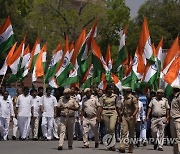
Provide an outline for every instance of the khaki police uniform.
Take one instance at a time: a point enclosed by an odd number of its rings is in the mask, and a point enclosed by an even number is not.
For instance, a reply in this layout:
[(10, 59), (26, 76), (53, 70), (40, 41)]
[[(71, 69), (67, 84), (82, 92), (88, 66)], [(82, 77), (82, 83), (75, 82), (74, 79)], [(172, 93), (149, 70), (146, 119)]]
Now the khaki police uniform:
[(88, 100), (87, 96), (83, 101), (82, 103), (83, 123), (83, 142), (84, 146), (89, 146), (88, 135), (90, 128), (89, 126), (91, 126), (91, 128), (94, 134), (95, 143), (97, 143), (98, 145), (99, 139), (98, 126), (97, 117), (98, 107), (100, 107), (100, 103), (98, 102), (98, 98), (92, 95), (91, 96)]
[[(162, 148), (163, 146), (164, 130), (166, 125), (167, 124), (163, 122), (166, 120), (167, 110), (168, 109), (170, 109), (170, 107), (168, 103), (168, 100), (165, 98), (163, 96), (161, 100), (159, 100), (155, 97), (153, 97), (149, 105), (149, 109), (150, 107), (152, 111), (151, 130), (153, 139), (154, 137), (155, 144), (158, 144), (158, 148)], [(159, 140), (157, 140), (157, 132), (159, 132)]]
[(107, 96), (105, 93), (102, 97), (102, 99), (99, 99), (102, 109), (103, 107), (102, 116), (103, 120), (105, 124), (106, 129), (106, 133), (108, 134), (115, 133), (115, 127), (117, 119), (117, 113), (116, 108), (117, 102), (116, 104), (117, 100), (116, 102), (117, 98), (117, 95), (115, 94), (110, 95), (112, 96)]
[[(131, 94), (128, 95), (128, 96), (123, 99), (125, 100), (120, 102), (120, 107), (122, 110), (122, 121), (121, 128), (122, 126), (121, 135), (121, 139), (122, 137), (120, 144), (120, 148), (121, 150), (125, 150), (125, 145), (126, 147), (125, 142), (129, 131), (129, 151), (132, 151), (133, 149), (134, 144), (133, 143), (134, 135), (136, 119), (136, 116), (133, 116), (133, 113), (134, 113), (137, 108), (138, 110), (138, 101), (136, 97), (135, 97)], [(130, 118), (132, 115), (133, 117), (134, 118)]]
[(73, 110), (67, 109), (72, 107), (78, 110), (79, 106), (78, 104), (72, 95), (69, 99), (67, 99), (63, 96), (62, 96), (59, 101), (58, 103), (58, 107), (67, 107), (69, 108), (61, 109), (60, 118), (60, 135), (59, 146), (62, 147), (64, 143), (64, 138), (66, 133), (66, 129), (67, 127), (68, 141), (68, 146), (71, 147), (73, 142), (73, 132), (75, 117), (75, 111)]
[(172, 101), (171, 106), (170, 114), (171, 118), (170, 122), (171, 132), (172, 138), (178, 139), (177, 140), (178, 143), (174, 143), (173, 146), (174, 150), (174, 154), (180, 154), (180, 92), (176, 94)]

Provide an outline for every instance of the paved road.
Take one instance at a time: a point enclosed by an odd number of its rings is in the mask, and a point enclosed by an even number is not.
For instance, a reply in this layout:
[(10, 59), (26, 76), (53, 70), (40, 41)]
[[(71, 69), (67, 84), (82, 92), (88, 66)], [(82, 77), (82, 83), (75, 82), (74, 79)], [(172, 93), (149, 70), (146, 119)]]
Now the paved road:
[[(73, 150), (68, 150), (67, 147), (67, 142), (65, 141), (64, 147), (63, 151), (57, 151), (58, 141), (13, 141), (9, 140), (11, 141), (0, 141), (0, 154), (60, 154), (58, 153), (65, 154), (92, 154), (90, 153), (97, 154), (112, 154), (112, 152), (105, 149), (103, 145), (99, 145), (101, 146), (97, 149), (94, 148), (94, 142), (90, 142), (90, 148), (88, 149), (83, 149), (82, 146), (82, 141), (74, 141), (73, 148)], [(145, 147), (135, 148), (134, 153), (135, 154), (172, 154), (172, 147), (170, 146), (164, 146), (164, 151), (162, 152), (153, 150), (153, 146), (151, 145), (149, 145)], [(114, 153), (119, 153), (118, 150)], [(118, 149), (118, 144), (116, 146)]]

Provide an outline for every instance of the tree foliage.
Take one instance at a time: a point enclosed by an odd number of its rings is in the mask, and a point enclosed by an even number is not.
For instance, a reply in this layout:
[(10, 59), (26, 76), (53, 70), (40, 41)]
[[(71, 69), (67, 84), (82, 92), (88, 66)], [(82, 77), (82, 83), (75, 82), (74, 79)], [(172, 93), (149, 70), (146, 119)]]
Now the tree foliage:
[(127, 43), (129, 48), (131, 52), (135, 52), (135, 51), (140, 33), (143, 20), (144, 17), (146, 17), (148, 22), (149, 29), (152, 40), (155, 44), (157, 46), (162, 36), (164, 40), (163, 48), (169, 49), (174, 39), (177, 37), (180, 30), (180, 2), (175, 0), (148, 0), (145, 4), (141, 6), (138, 12), (138, 16), (130, 22), (128, 30), (128, 34)]

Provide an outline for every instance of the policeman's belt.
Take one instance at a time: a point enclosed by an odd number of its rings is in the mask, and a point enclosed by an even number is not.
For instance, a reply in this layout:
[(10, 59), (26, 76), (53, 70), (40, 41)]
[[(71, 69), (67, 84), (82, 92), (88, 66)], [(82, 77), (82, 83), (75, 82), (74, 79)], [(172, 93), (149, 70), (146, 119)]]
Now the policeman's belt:
[(66, 117), (74, 117), (74, 115), (68, 116), (70, 115), (61, 115), (59, 116)]
[(156, 116), (152, 115), (152, 118), (161, 118), (166, 117), (166, 115), (160, 116)]
[(116, 108), (103, 108), (103, 110), (116, 110)]
[(86, 114), (84, 114), (84, 117), (87, 118), (91, 119), (96, 117), (96, 115), (89, 116)]

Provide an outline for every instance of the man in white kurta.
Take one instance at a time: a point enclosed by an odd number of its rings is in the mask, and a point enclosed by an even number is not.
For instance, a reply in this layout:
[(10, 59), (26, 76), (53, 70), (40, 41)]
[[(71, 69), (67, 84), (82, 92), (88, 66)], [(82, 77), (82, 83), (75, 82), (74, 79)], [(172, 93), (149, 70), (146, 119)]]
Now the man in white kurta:
[(10, 118), (11, 120), (14, 116), (14, 113), (12, 99), (9, 97), (7, 96), (9, 95), (8, 91), (6, 91), (3, 93), (3, 97), (0, 97), (0, 110), (1, 110), (0, 114), (0, 118), (1, 128), (2, 126), (1, 132), (3, 139), (3, 140), (7, 140), (8, 132), (9, 132), (9, 128)]
[(20, 139), (22, 140), (26, 140), (29, 134), (29, 130), (31, 117), (32, 113), (31, 115), (32, 109), (32, 97), (33, 96), (29, 95), (29, 89), (28, 87), (24, 87), (23, 90), (23, 94), (19, 95), (18, 97), (16, 106), (18, 114), (18, 125), (20, 133)]
[(42, 125), (41, 123), (43, 135), (45, 140), (51, 140), (52, 138), (53, 122), (55, 116), (57, 104), (57, 102), (56, 98), (52, 95), (51, 94), (51, 90), (52, 89), (48, 88), (46, 90), (46, 95), (42, 96), (41, 101), (43, 113), (42, 116)]
[(37, 96), (37, 91), (36, 89), (32, 89), (31, 91), (32, 95), (32, 102), (33, 110), (32, 114), (33, 113), (31, 122), (32, 130), (32, 134), (33, 140), (38, 140), (38, 136), (39, 122), (42, 115), (41, 110), (41, 104), (42, 106), (41, 102), (42, 104), (41, 99), (41, 97)]

